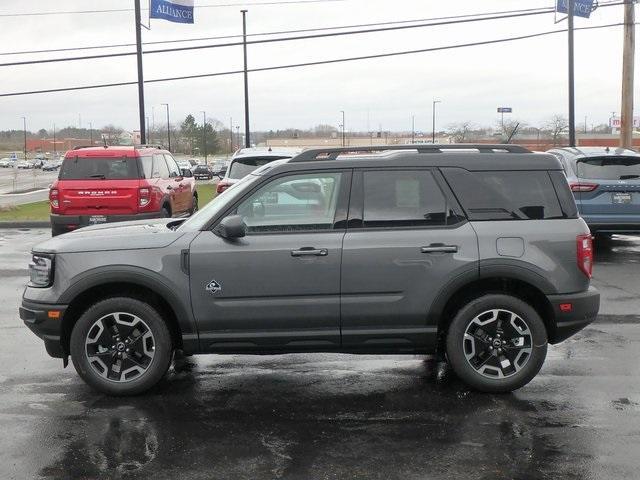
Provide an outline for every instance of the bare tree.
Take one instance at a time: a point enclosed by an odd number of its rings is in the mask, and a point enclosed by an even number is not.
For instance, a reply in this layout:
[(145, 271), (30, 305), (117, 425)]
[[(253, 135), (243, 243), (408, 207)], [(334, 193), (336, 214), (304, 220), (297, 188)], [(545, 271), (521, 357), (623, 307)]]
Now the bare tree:
[(568, 128), (568, 122), (566, 118), (562, 115), (556, 114), (544, 123), (543, 128), (549, 135), (552, 141), (554, 146), (558, 145), (562, 138), (563, 133), (565, 133)]
[(473, 129), (473, 124), (469, 121), (465, 121), (451, 124), (447, 127), (446, 131), (451, 138), (455, 143), (463, 143), (469, 140), (469, 134)]

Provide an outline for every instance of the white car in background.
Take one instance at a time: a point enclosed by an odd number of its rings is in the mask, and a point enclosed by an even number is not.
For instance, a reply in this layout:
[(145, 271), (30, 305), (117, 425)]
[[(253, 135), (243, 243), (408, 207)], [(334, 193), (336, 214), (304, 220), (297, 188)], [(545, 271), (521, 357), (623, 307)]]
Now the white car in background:
[(0, 168), (8, 168), (14, 166), (14, 165), (16, 162), (7, 157), (8, 158), (4, 158), (0, 159)]
[(302, 152), (303, 149), (289, 148), (253, 147), (238, 150), (233, 156), (226, 170), (225, 176), (221, 179), (216, 188), (217, 194), (221, 193), (237, 182), (257, 169), (273, 161), (292, 158)]

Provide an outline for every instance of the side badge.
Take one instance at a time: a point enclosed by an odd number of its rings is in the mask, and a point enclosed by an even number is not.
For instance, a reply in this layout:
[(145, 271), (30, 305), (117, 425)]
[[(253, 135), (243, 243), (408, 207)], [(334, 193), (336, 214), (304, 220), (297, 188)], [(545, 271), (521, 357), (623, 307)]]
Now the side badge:
[(206, 286), (206, 291), (211, 294), (214, 295), (222, 291), (222, 288), (220, 284), (214, 280), (211, 280)]

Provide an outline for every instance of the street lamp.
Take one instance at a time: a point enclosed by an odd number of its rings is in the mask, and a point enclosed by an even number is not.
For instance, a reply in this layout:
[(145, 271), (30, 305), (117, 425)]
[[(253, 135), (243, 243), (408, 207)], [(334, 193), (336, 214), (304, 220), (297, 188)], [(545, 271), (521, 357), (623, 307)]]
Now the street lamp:
[(200, 111), (203, 115), (203, 134), (202, 132), (203, 150), (204, 154), (205, 166), (207, 163), (207, 156), (206, 135), (206, 112), (204, 111)]
[(171, 148), (170, 129), (170, 125), (169, 108), (169, 104), (165, 103), (160, 104), (166, 107), (167, 123), (167, 128), (168, 148), (169, 152), (171, 152)]
[(435, 144), (436, 121), (436, 105), (437, 103), (441, 103), (441, 101), (437, 100), (433, 100), (432, 105), (432, 144)]
[(342, 134), (342, 147), (344, 147), (346, 146), (345, 139), (345, 112), (343, 111), (341, 111), (342, 117), (342, 122), (341, 126)]
[(415, 142), (415, 115), (412, 115), (412, 130), (411, 143), (414, 144)]
[(24, 143), (24, 158), (26, 161), (27, 157), (27, 145), (26, 126), (26, 117), (22, 116), (24, 117), (20, 117), (23, 119), (23, 123)]

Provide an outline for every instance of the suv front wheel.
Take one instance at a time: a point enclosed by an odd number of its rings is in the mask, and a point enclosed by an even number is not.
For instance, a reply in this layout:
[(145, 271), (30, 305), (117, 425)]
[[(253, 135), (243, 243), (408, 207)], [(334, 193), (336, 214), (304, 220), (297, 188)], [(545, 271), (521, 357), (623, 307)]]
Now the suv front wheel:
[(85, 311), (74, 326), (71, 336), (70, 347), (73, 364), (79, 375), (91, 386), (104, 393), (112, 395), (134, 395), (145, 391), (152, 387), (162, 378), (169, 368), (172, 354), (172, 345), (170, 333), (164, 320), (151, 305), (131, 297), (113, 297), (97, 302)]
[(496, 393), (513, 391), (527, 384), (539, 371), (545, 359), (547, 350), (547, 338), (546, 329), (542, 320), (533, 307), (519, 299), (511, 296), (499, 294), (489, 294), (473, 300), (463, 307), (454, 318), (447, 334), (447, 356), (454, 371), (465, 383), (480, 391)]

